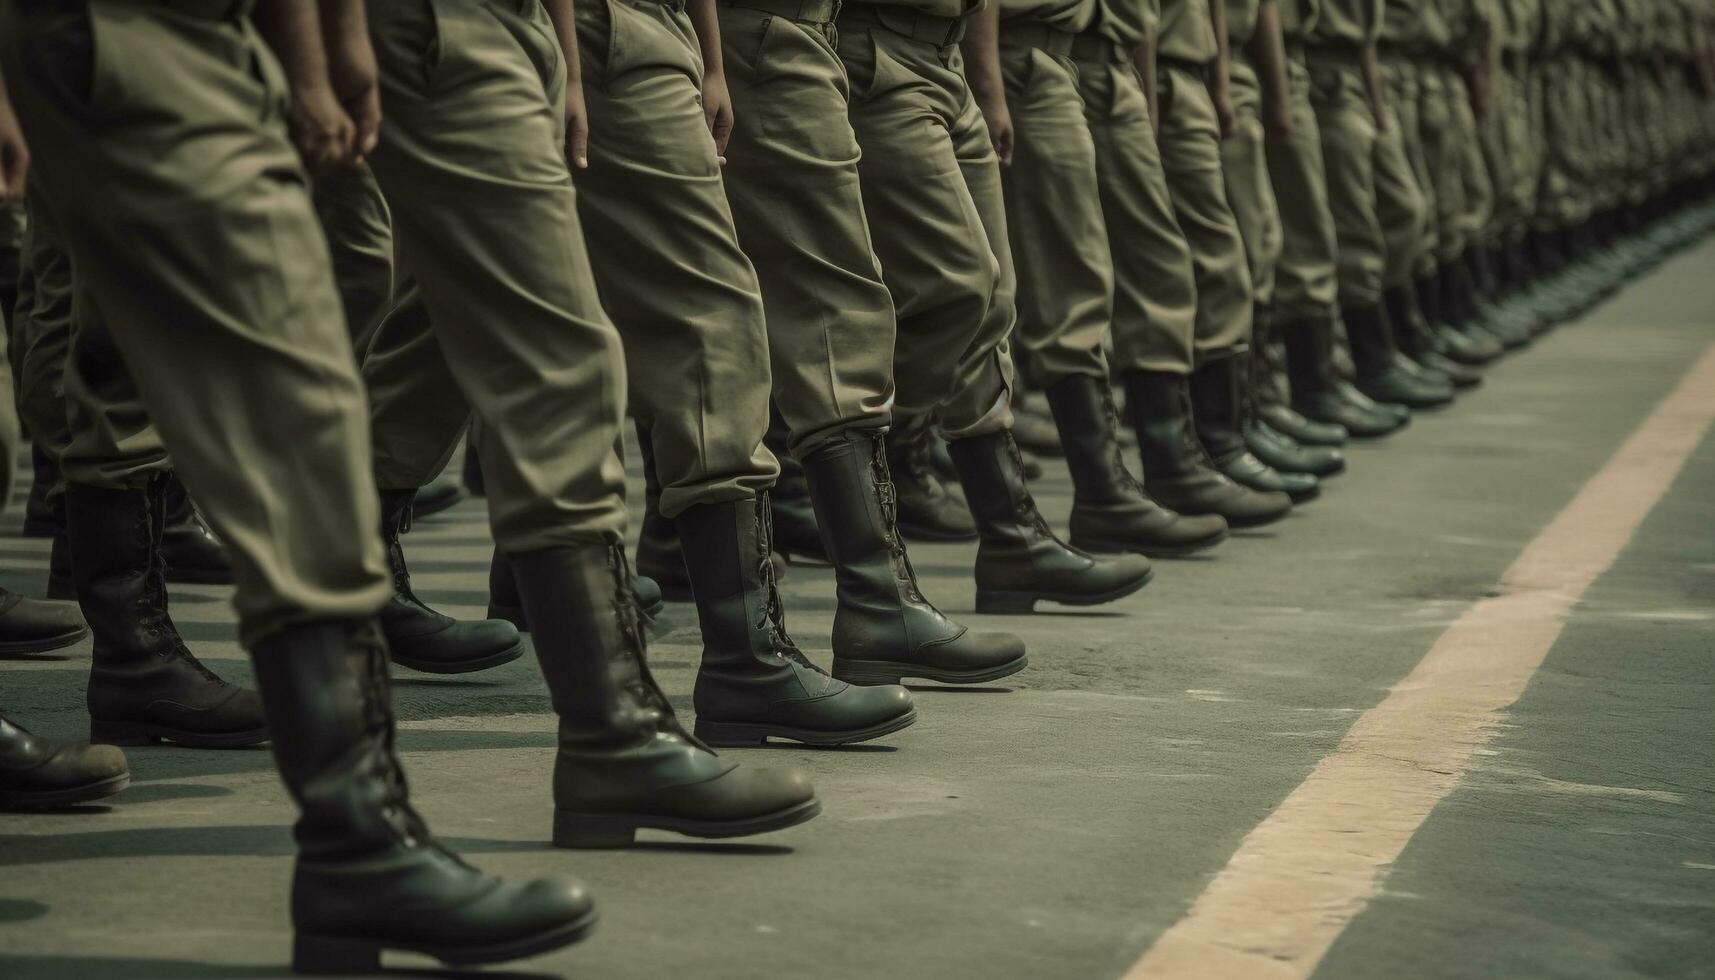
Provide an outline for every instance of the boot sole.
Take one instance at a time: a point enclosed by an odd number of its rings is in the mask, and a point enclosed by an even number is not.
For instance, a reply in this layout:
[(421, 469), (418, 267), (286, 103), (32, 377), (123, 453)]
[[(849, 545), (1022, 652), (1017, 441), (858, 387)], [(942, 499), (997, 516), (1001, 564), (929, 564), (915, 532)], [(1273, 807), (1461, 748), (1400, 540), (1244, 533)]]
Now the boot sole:
[(130, 783), (130, 773), (126, 773), (98, 782), (53, 791), (0, 791), (0, 811), (10, 811), (59, 808), (110, 797), (126, 789)]
[(784, 829), (810, 820), (821, 812), (821, 803), (815, 798), (770, 814), (736, 820), (718, 821), (665, 817), (642, 814), (584, 814), (556, 810), (553, 843), (557, 847), (577, 849), (598, 849), (628, 847), (635, 843), (636, 832), (641, 829), (661, 830), (702, 839), (719, 839), (748, 836)]
[(71, 631), (53, 636), (0, 643), (0, 655), (38, 653), (50, 651), (73, 645), (91, 635), (87, 625)]
[(1261, 527), (1273, 524), (1284, 519), (1292, 513), (1289, 509), (1275, 514), (1248, 517), (1242, 516), (1223, 515), (1232, 529), (1247, 529)]
[(871, 686), (902, 683), (907, 679), (925, 679), (947, 684), (979, 684), (1007, 677), (1022, 671), (1028, 664), (1028, 656), (1021, 656), (1016, 659), (994, 667), (978, 670), (954, 670), (904, 663), (880, 661), (846, 660), (836, 657), (833, 664), (832, 674), (835, 678), (854, 685)]
[(979, 614), (1033, 614), (1036, 601), (1048, 601), (1071, 606), (1094, 606), (1109, 603), (1130, 595), (1144, 588), (1154, 577), (1152, 569), (1138, 579), (1105, 593), (1094, 595), (1040, 591), (990, 590), (978, 589), (975, 610)]
[(140, 747), (165, 742), (189, 748), (236, 748), (259, 744), (269, 740), (267, 727), (240, 732), (217, 734), (187, 732), (148, 723), (92, 721), (90, 727), (90, 743), (127, 747)]
[(1228, 540), (1229, 532), (1224, 528), (1218, 534), (1192, 542), (1174, 545), (1164, 544), (1128, 545), (1108, 541), (1074, 537), (1069, 542), (1074, 548), (1096, 554), (1110, 555), (1132, 553), (1142, 554), (1150, 558), (1162, 558), (1167, 559), (1187, 557), (1209, 550)]
[(907, 713), (867, 728), (842, 731), (819, 731), (779, 725), (723, 722), (706, 722), (699, 718), (695, 725), (694, 732), (697, 738), (714, 747), (755, 747), (764, 745), (770, 736), (816, 746), (836, 746), (865, 742), (908, 728), (917, 721), (917, 710), (913, 708)]
[(593, 909), (583, 917), (549, 931), (518, 940), (478, 947), (446, 947), (298, 933), (294, 936), (293, 970), (301, 974), (330, 975), (372, 974), (381, 972), (381, 954), (386, 949), (426, 955), (453, 966), (490, 964), (522, 959), (555, 950), (582, 940), (591, 932), (600, 917)]
[(394, 663), (416, 671), (433, 674), (446, 675), (466, 674), (488, 669), (510, 663), (522, 657), (525, 651), (525, 645), (521, 639), (512, 646), (497, 653), (474, 659), (450, 662), (422, 661), (393, 654), (391, 658)]

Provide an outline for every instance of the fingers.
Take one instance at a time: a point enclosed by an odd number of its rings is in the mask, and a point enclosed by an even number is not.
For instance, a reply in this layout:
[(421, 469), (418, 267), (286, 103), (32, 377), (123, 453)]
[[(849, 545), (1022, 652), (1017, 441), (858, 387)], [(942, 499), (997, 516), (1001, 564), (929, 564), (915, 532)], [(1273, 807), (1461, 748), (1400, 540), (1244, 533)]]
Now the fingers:
[(575, 168), (581, 170), (588, 169), (588, 141), (589, 131), (587, 122), (581, 114), (568, 118), (567, 137), (568, 157)]
[(349, 107), (354, 126), (354, 153), (360, 158), (368, 156), (378, 145), (382, 114), (378, 89), (371, 87)]

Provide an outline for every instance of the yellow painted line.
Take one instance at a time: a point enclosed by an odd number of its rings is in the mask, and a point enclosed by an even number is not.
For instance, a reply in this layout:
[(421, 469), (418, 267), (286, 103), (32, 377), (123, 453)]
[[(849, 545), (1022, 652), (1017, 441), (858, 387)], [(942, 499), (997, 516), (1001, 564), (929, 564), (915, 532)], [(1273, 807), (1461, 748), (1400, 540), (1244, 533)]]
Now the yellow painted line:
[(1290, 980), (1310, 977), (1341, 932), (1375, 895), (1383, 872), (1395, 860), (1431, 811), (1456, 785), (1476, 751), (1492, 737), (1501, 712), (1516, 701), (1561, 631), (1569, 610), (1613, 561), (1666, 491), (1715, 418), (1715, 351), (1711, 345), (1674, 390), (1504, 573), (1497, 596), (1478, 601), (1446, 630), (1410, 675), (1359, 719), (1341, 743), (1273, 813), (1252, 831), (1183, 918), (1161, 936), (1126, 975), (1126, 980)]

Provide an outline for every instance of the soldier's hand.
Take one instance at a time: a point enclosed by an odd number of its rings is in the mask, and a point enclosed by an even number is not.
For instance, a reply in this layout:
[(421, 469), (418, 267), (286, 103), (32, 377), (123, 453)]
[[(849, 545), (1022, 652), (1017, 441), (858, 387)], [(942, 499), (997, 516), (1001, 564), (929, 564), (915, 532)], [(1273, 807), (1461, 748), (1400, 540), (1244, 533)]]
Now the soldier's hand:
[(589, 130), (586, 104), (580, 79), (568, 80), (565, 96), (566, 142), (568, 159), (576, 169), (588, 169), (588, 144)]
[(356, 128), (352, 120), (341, 106), (332, 88), (325, 84), (293, 86), (289, 110), (289, 126), (292, 137), (306, 165), (313, 170), (321, 170), (347, 162), (352, 158)]
[(377, 62), (367, 34), (360, 20), (355, 26), (356, 33), (345, 31), (329, 40), (327, 47), (330, 75), (337, 98), (353, 125), (353, 138), (349, 162), (359, 161), (373, 151), (378, 142), (382, 117)]
[(1010, 165), (1015, 147), (1015, 132), (1004, 96), (1001, 92), (976, 94), (979, 108), (985, 120), (994, 150), (1002, 165)]
[(30, 159), (28, 148), (18, 120), (7, 97), (4, 87), (0, 82), (0, 199), (14, 199), (23, 196)]
[(705, 75), (702, 87), (702, 100), (706, 118), (715, 144), (717, 156), (721, 165), (726, 163), (725, 153), (734, 125), (734, 111), (730, 92), (722, 72), (710, 72)]

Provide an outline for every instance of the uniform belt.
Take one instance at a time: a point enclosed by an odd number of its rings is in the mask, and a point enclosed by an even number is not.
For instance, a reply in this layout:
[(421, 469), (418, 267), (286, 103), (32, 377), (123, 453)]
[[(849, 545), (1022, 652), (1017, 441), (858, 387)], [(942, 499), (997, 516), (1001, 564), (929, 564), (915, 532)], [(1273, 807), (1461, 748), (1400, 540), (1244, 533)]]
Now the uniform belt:
[(952, 47), (964, 37), (966, 22), (965, 17), (945, 17), (921, 13), (899, 7), (860, 3), (847, 3), (841, 10), (842, 19), (874, 25), (894, 33), (942, 48)]
[(1070, 57), (1078, 35), (1041, 22), (1008, 20), (1001, 23), (999, 38), (1002, 45), (1036, 48), (1058, 57)]
[(806, 23), (824, 25), (832, 23), (837, 17), (841, 8), (840, 0), (721, 0), (724, 6), (754, 10)]

